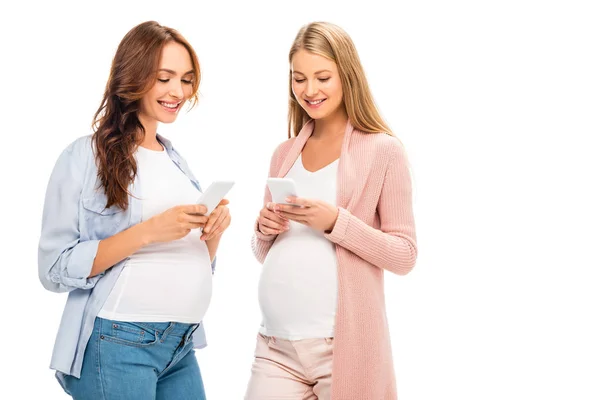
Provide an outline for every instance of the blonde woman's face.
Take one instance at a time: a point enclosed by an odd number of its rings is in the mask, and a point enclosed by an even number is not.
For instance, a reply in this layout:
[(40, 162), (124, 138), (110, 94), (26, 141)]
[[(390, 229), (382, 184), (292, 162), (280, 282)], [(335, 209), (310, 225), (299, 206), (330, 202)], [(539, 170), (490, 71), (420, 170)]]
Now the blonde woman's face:
[(151, 90), (144, 95), (141, 101), (141, 111), (139, 116), (142, 123), (147, 122), (156, 122), (169, 123), (174, 122), (179, 111), (187, 100), (191, 97), (193, 89), (193, 81), (194, 77), (192, 61), (189, 53), (183, 45), (175, 42), (169, 42), (163, 48), (155, 82)]
[(301, 49), (293, 55), (291, 63), (292, 81), (292, 90), (298, 102), (313, 120), (325, 118), (341, 110), (343, 98), (343, 92), (342, 85), (336, 64), (332, 61), (322, 56)]

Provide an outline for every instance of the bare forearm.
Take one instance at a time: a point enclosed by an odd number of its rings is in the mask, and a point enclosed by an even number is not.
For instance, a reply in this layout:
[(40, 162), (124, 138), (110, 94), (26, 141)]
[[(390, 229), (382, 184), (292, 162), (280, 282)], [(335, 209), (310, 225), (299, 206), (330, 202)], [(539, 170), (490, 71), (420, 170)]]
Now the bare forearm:
[(208, 250), (211, 262), (213, 262), (216, 255), (220, 240), (222, 235), (218, 235), (212, 239), (206, 241), (206, 243)]
[(149, 243), (145, 237), (143, 224), (138, 224), (115, 235), (100, 241), (97, 252), (90, 275), (90, 277), (100, 274), (120, 261), (131, 255)]

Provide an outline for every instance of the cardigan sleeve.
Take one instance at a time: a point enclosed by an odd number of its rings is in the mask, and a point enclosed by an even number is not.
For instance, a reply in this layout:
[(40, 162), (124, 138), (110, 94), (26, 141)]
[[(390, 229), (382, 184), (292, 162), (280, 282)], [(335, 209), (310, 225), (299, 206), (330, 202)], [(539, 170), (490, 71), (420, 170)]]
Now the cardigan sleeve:
[[(252, 251), (257, 260), (262, 264), (265, 259), (267, 254), (278, 235), (266, 235), (260, 232), (258, 228), (258, 217), (254, 224), (254, 231), (251, 242)], [(274, 152), (272, 157), (270, 166), (269, 177), (276, 176), (280, 164), (281, 150), (282, 145), (280, 145)], [(266, 186), (263, 201), (263, 208), (272, 198), (270, 192)]]
[(415, 265), (417, 254), (414, 220), (412, 208), (412, 192), (410, 175), (405, 155), (402, 146), (392, 146), (392, 151), (385, 175), (384, 181), (377, 208), (380, 219), (380, 229), (373, 228), (340, 206), (339, 213), (332, 232), (324, 234), (326, 238), (350, 251), (374, 265), (400, 275), (408, 274)]

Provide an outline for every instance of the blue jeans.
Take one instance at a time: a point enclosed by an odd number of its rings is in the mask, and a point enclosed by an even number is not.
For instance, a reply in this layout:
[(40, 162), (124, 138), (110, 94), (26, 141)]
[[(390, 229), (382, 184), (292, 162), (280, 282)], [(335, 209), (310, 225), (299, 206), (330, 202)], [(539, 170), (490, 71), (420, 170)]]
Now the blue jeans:
[(100, 318), (96, 318), (93, 331), (85, 351), (83, 365), (80, 379), (66, 375), (64, 389), (76, 400), (202, 400), (206, 399), (203, 383), (191, 340), (191, 335), (198, 325), (178, 323), (140, 323), (113, 321)]

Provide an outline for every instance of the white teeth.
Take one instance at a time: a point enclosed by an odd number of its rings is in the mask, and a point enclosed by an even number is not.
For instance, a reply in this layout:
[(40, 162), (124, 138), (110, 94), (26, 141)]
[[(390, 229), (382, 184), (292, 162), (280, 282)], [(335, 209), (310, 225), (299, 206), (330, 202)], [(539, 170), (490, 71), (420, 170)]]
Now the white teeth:
[(173, 103), (175, 104), (170, 103), (160, 102), (160, 104), (168, 108), (170, 108), (174, 109), (178, 107), (179, 103)]
[(320, 100), (313, 101), (309, 101), (308, 100), (309, 104), (314, 105), (318, 104), (324, 101), (326, 99), (322, 99)]

